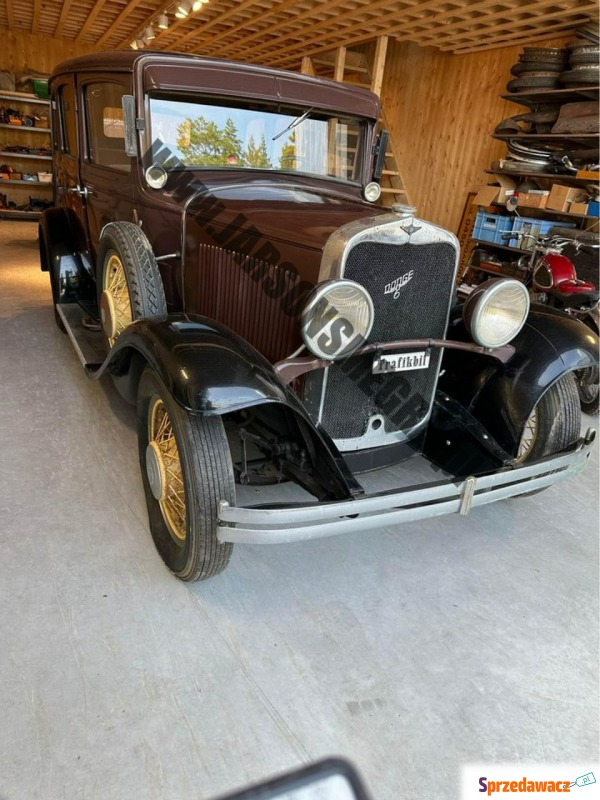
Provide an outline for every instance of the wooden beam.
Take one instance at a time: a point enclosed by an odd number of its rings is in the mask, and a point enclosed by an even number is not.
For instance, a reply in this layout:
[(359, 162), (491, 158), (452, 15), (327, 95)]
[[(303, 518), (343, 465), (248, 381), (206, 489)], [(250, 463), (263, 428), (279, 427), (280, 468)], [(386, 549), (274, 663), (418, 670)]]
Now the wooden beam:
[[(364, 30), (364, 22), (360, 21), (339, 29), (337, 33), (330, 33), (299, 45), (288, 48), (285, 52), (274, 58), (263, 58), (264, 63), (280, 66), (293, 62), (293, 58), (297, 58), (296, 51), (300, 49), (314, 57), (335, 47), (336, 41), (343, 37), (345, 46), (361, 43), (374, 38), (373, 34)], [(390, 25), (390, 18), (382, 15), (379, 22), (386, 34), (392, 36), (398, 41), (419, 41), (418, 33), (411, 29), (412, 20), (407, 18), (411, 16), (412, 12), (406, 11), (403, 16), (403, 21), (399, 23)], [(429, 30), (437, 32), (440, 38), (444, 36), (444, 31), (453, 23), (443, 24), (447, 20), (456, 14), (456, 10), (435, 15), (429, 25)], [(555, 12), (554, 16), (562, 17), (569, 13), (584, 13), (595, 4), (587, 1), (584, 6), (579, 6), (576, 11), (569, 12), (565, 9)], [(490, 7), (490, 0), (482, 0), (469, 5), (470, 12), (484, 11)], [(430, 10), (440, 5), (436, 2), (427, 2), (420, 5), (419, 12)], [(544, 6), (558, 5), (554, 0), (541, 0)], [(483, 17), (477, 18), (478, 22), (490, 16), (495, 16), (494, 12)], [(379, 3), (374, 3), (368, 7), (372, 11)], [(528, 24), (521, 18), (516, 24)], [(280, 41), (276, 40), (277, 47), (282, 50)], [(348, 35), (355, 31), (361, 31), (354, 36)], [(441, 42), (435, 46), (441, 48), (445, 42)], [(540, 5), (539, 0), (536, 5)]]
[(342, 45), (337, 49), (335, 61), (334, 72), (334, 80), (341, 82), (344, 80), (344, 74), (347, 48)]
[(6, 5), (7, 21), (9, 30), (14, 28), (14, 17), (13, 4), (13, 0), (6, 0)]
[(382, 87), (388, 42), (388, 36), (379, 36), (376, 45), (372, 75), (371, 90), (379, 96), (380, 96)]
[[(502, 48), (509, 47), (526, 46), (534, 42), (540, 42), (552, 40), (559, 38), (565, 35), (574, 25), (573, 20), (539, 35), (533, 35), (523, 36), (518, 39), (504, 39), (477, 45), (465, 45), (456, 49), (453, 47), (452, 52), (457, 55), (461, 55), (470, 53)], [(448, 50), (451, 48), (448, 47), (441, 50)], [(584, 24), (583, 20), (579, 23), (575, 24)]]
[(64, 25), (69, 15), (71, 8), (73, 4), (74, 0), (64, 0), (60, 16), (56, 27), (54, 33), (54, 39), (62, 36)]
[(75, 38), (75, 42), (79, 43), (86, 35), (88, 31), (93, 24), (100, 13), (103, 9), (105, 4), (105, 0), (96, 0), (96, 1), (89, 14), (84, 24)]
[[(347, 33), (360, 29), (363, 33), (362, 41), (369, 41), (377, 35), (365, 30), (365, 23), (363, 19), (347, 26), (340, 25), (344, 17), (338, 22), (334, 16), (317, 23), (311, 21), (310, 28), (311, 43), (329, 39), (329, 44), (318, 51), (325, 52), (341, 44), (347, 47), (351, 42), (346, 39)], [(289, 27), (292, 21), (289, 19), (268, 29), (268, 42), (253, 48), (253, 56), (266, 49), (283, 52), (281, 59), (291, 60), (292, 52), (297, 57), (297, 51), (305, 49), (307, 43), (293, 45), (289, 51), (284, 44), (299, 34), (287, 32), (273, 39), (273, 34), (285, 27)], [(421, 4), (416, 0), (409, 2), (403, 2), (400, 8), (389, 0), (376, 0), (364, 7), (370, 15), (379, 10), (387, 10), (393, 20), (415, 13), (417, 9), (422, 10), (435, 9), (439, 7), (439, 0), (430, 0)], [(315, 7), (311, 8), (293, 17), (294, 24), (315, 15)], [(339, 6), (343, 6), (346, 0), (334, 0), (325, 4), (325, 10), (328, 12)], [(382, 14), (376, 23), (384, 34), (389, 19)], [(264, 38), (264, 30), (244, 39), (244, 45), (257, 38)], [(335, 33), (327, 32), (320, 36), (314, 36), (317, 31), (335, 26)], [(224, 53), (229, 51), (238, 43), (232, 43), (221, 48)], [(346, 18), (352, 20), (352, 15), (348, 14)], [(484, 0), (486, 6), (491, 0)], [(285, 58), (289, 53), (290, 59)], [(299, 31), (304, 30), (300, 26)]]
[(308, 55), (302, 58), (300, 73), (306, 75), (315, 76), (315, 71), (311, 59)]
[[(110, 25), (108, 29), (104, 33), (97, 42), (98, 47), (104, 45), (113, 35), (123, 22), (140, 4), (143, 0), (130, 0), (130, 1)], [(134, 38), (131, 35), (128, 39)]]
[[(203, 41), (202, 46), (202, 52), (206, 52), (206, 50), (211, 48), (214, 44), (229, 36), (234, 35), (239, 38), (240, 32), (243, 31), (243, 24), (236, 29), (229, 28)], [(253, 41), (257, 38), (264, 38), (266, 32), (270, 38), (274, 30), (278, 29), (282, 25), (290, 25), (290, 20), (288, 17), (285, 22), (280, 24), (242, 38), (240, 41), (236, 41), (235, 48), (246, 50), (246, 42)], [(298, 0), (283, 0), (272, 7), (268, 14), (269, 17), (278, 15), (297, 5)], [(183, 42), (195, 37), (204, 34), (199, 28), (197, 32), (191, 32), (194, 36), (188, 35), (174, 44), (180, 47)], [(347, 0), (335, 0), (335, 5), (339, 5)], [(300, 19), (302, 15), (299, 14), (294, 17), (294, 22)], [(240, 11), (243, 4), (236, 7), (236, 13)], [(231, 45), (225, 45), (225, 49), (231, 49)], [(222, 16), (216, 21), (221, 22), (223, 18)]]
[(217, 14), (210, 20), (200, 25), (197, 29), (190, 31), (177, 40), (172, 44), (164, 48), (169, 51), (176, 50), (189, 41), (199, 36), (205, 36), (206, 32), (214, 27), (228, 21), (232, 17), (257, 4), (257, 0), (242, 0), (242, 2), (235, 4), (227, 11), (221, 14)]
[(31, 33), (37, 35), (39, 26), (41, 10), (41, 0), (34, 0)]

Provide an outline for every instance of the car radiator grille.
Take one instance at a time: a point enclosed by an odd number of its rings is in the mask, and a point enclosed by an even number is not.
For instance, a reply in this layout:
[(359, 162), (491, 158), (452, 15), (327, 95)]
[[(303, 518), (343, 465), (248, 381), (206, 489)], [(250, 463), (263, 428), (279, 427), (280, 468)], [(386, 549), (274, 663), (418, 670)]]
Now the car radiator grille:
[[(347, 256), (344, 277), (362, 284), (369, 291), (374, 303), (375, 319), (368, 343), (427, 338), (445, 338), (448, 310), (454, 283), (456, 249), (448, 243), (390, 245), (376, 242), (363, 242), (356, 245)], [(442, 351), (432, 348), (429, 368), (378, 375), (372, 375), (373, 355), (351, 357), (329, 368), (325, 381), (325, 393), (321, 416), (322, 425), (334, 439), (351, 439), (361, 437), (367, 432), (370, 418), (375, 415), (382, 416), (385, 432), (408, 431), (420, 423), (428, 414), (435, 389)], [(392, 293), (384, 294), (386, 285), (412, 270), (414, 276), (400, 289), (398, 299)]]

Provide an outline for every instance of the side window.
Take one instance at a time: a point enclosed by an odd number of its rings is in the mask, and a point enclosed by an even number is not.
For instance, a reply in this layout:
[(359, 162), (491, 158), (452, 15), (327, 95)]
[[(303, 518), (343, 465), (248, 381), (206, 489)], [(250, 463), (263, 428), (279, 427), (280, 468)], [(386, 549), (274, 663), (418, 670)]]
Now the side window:
[(122, 98), (125, 93), (125, 88), (121, 85), (114, 83), (93, 83), (87, 85), (84, 92), (86, 113), (88, 154), (91, 162), (100, 165), (123, 171), (129, 172), (131, 168), (130, 157), (126, 155), (125, 148)]
[(73, 156), (78, 157), (78, 152), (77, 131), (76, 120), (75, 97), (73, 86), (68, 83), (59, 88), (58, 103), (58, 108), (60, 125), (61, 147), (62, 151)]

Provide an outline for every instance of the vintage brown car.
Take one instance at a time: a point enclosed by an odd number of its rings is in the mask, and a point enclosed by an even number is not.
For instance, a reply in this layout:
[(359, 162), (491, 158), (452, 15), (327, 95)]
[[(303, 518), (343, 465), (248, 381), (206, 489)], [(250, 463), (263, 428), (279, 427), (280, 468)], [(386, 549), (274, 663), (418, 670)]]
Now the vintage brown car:
[[(488, 281), (461, 301), (455, 287), (459, 251), (455, 235), (415, 217), (413, 208), (376, 206), (387, 136), (376, 132), (379, 99), (368, 91), (283, 71), (174, 54), (117, 52), (74, 59), (59, 66), (50, 80), (56, 207), (43, 213), (40, 225), (41, 267), (49, 272), (58, 326), (69, 334), (90, 379), (109, 374), (123, 397), (137, 405), (140, 461), (153, 540), (169, 568), (184, 581), (208, 578), (226, 568), (234, 542), (264, 543), (293, 541), (379, 527), (451, 512), (467, 513), (472, 507), (540, 489), (583, 469), (594, 433), (580, 439), (580, 412), (573, 372), (597, 364), (597, 338), (585, 326), (545, 307), (530, 309), (527, 291), (515, 280)], [(436, 482), (367, 493), (356, 475), (393, 465), (419, 453), (439, 469)], [(256, 505), (241, 502), (242, 488), (295, 482), (305, 499)]]

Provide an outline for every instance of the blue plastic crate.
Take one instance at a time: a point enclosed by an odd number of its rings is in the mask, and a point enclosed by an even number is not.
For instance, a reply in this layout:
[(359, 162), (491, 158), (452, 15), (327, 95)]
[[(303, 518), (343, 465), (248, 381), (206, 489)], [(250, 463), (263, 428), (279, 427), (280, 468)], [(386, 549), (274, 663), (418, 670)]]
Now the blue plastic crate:
[(512, 219), (507, 216), (486, 213), (481, 211), (477, 213), (473, 233), (473, 238), (483, 241), (500, 244), (507, 244), (507, 239), (502, 235), (512, 230)]
[(576, 227), (576, 223), (558, 223), (554, 221), (538, 218), (516, 217), (514, 220), (512, 229), (514, 233), (521, 232), (531, 235), (527, 238), (511, 238), (509, 246), (525, 250), (532, 250), (535, 245), (535, 240), (538, 236), (548, 234), (558, 224), (563, 228), (572, 228)]

